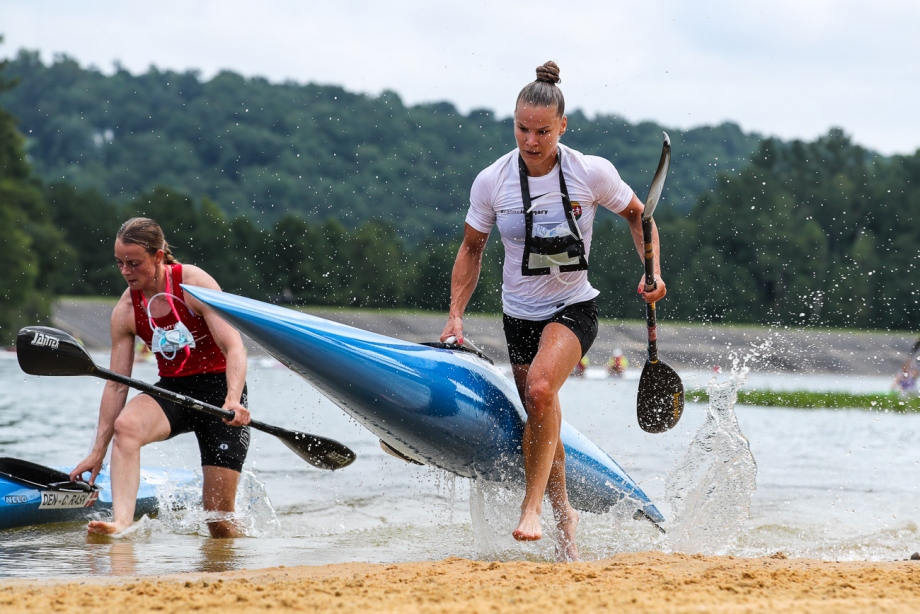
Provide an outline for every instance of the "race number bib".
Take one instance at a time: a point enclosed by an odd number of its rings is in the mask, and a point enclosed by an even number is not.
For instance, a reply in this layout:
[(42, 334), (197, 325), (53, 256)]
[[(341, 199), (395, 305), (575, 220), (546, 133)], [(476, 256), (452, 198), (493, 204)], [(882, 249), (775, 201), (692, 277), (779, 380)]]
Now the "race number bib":
[(73, 492), (51, 491), (44, 490), (40, 491), (41, 497), (41, 501), (39, 505), (39, 509), (70, 509), (93, 506), (98, 497), (98, 492)]

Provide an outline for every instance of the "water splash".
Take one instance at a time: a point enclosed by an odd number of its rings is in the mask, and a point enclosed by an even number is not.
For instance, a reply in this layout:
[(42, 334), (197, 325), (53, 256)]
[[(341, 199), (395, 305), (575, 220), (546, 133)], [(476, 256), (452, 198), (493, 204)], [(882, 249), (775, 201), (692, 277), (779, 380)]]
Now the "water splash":
[[(470, 509), (472, 534), (476, 556), (483, 560), (501, 560), (555, 561), (558, 533), (549, 502), (544, 501), (541, 523), (543, 530), (543, 539), (533, 542), (517, 542), (511, 535), (518, 521), (524, 493), (521, 486), (478, 479), (470, 482)], [(604, 514), (581, 512), (577, 535), (577, 542), (582, 560), (596, 560), (608, 558), (620, 552), (628, 551), (664, 549), (663, 539), (659, 532), (650, 522), (636, 522), (633, 516), (637, 506), (634, 501), (625, 498)]]
[(445, 509), (448, 515), (448, 524), (454, 524), (454, 510), (457, 499), (457, 481), (459, 476), (441, 469), (429, 466), (428, 469), (434, 479), (436, 489), (439, 495), (443, 495), (442, 490), (446, 490), (445, 501)]
[(672, 517), (668, 529), (668, 539), (674, 551), (700, 553), (711, 555), (727, 554), (738, 538), (750, 514), (751, 499), (756, 486), (756, 465), (748, 441), (741, 432), (734, 410), (738, 391), (745, 382), (749, 369), (744, 363), (760, 354), (755, 351), (742, 361), (736, 356), (732, 356), (733, 366), (728, 382), (718, 383), (713, 377), (708, 386), (709, 404), (705, 421), (694, 437), (684, 458), (666, 477), (666, 491), (669, 495)]
[(513, 538), (512, 533), (520, 517), (521, 505), (524, 495), (523, 488), (505, 483), (490, 482), (484, 479), (473, 479), (470, 488), (470, 509), (475, 551), (480, 558), (487, 560), (554, 560), (555, 525), (549, 505), (545, 503), (541, 520), (544, 529), (544, 539), (532, 542), (518, 542)]
[(220, 512), (208, 512), (203, 509), (201, 498), (202, 478), (198, 473), (197, 479), (178, 483), (167, 481), (156, 485), (156, 493), (158, 501), (157, 525), (163, 530), (181, 534), (209, 536), (208, 523), (220, 520), (229, 520), (238, 526), (246, 536), (257, 537), (280, 533), (281, 526), (263, 483), (250, 470), (244, 470), (241, 474), (236, 496), (236, 511), (232, 513)]
[(280, 534), (281, 530), (281, 524), (269, 497), (264, 483), (258, 479), (254, 473), (248, 470), (244, 470), (241, 475), (240, 481), (237, 492), (235, 520), (247, 536), (257, 537)]
[(201, 509), (202, 505), (201, 501), (202, 477), (200, 473), (177, 469), (175, 478), (169, 472), (164, 476), (157, 474), (145, 475), (145, 481), (154, 485), (157, 502), (157, 519), (168, 526), (178, 526), (183, 516), (190, 510)]

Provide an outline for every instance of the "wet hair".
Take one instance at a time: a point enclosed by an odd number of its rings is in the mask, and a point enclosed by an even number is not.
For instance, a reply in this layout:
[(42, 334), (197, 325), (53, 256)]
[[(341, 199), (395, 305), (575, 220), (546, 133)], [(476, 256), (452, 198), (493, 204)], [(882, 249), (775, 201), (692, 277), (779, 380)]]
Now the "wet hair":
[(554, 61), (549, 61), (536, 68), (536, 80), (530, 83), (522, 89), (517, 98), (515, 109), (519, 108), (522, 103), (529, 106), (555, 108), (559, 118), (564, 115), (565, 105), (563, 93), (556, 85), (561, 82), (559, 66)]
[(164, 264), (174, 264), (178, 262), (173, 255), (168, 244), (165, 239), (163, 231), (159, 224), (154, 219), (139, 217), (129, 219), (123, 223), (115, 238), (126, 244), (136, 244), (142, 246), (148, 254), (155, 255), (158, 250), (164, 250)]

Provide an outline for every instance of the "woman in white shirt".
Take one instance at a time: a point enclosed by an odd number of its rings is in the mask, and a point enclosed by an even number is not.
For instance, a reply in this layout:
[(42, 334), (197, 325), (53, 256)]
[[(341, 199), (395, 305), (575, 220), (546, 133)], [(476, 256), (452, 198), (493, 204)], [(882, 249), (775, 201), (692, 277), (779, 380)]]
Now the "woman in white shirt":
[[(579, 516), (569, 503), (565, 486), (565, 452), (560, 440), (561, 414), (558, 392), (577, 363), (586, 354), (597, 334), (597, 291), (589, 284), (587, 274), (593, 224), (598, 207), (603, 207), (627, 219), (640, 259), (644, 257), (641, 221), (644, 206), (607, 159), (582, 154), (558, 143), (567, 126), (557, 64), (551, 61), (537, 68), (537, 79), (521, 90), (515, 106), (514, 130), (517, 147), (481, 172), (473, 183), (463, 239), (452, 272), (450, 314), (440, 340), (452, 338), (463, 344), (462, 317), (479, 278), (483, 250), (493, 226), (497, 225), (505, 251), (502, 292), (505, 331), (515, 382), (527, 413), (523, 442), (526, 487), (520, 520), (512, 535), (523, 542), (542, 538), (541, 519), (543, 495), (548, 495), (559, 531), (558, 559), (578, 560), (575, 534)], [(660, 275), (657, 227), (653, 231), (657, 287), (645, 293), (644, 274), (637, 289), (648, 303), (662, 299), (667, 291)]]

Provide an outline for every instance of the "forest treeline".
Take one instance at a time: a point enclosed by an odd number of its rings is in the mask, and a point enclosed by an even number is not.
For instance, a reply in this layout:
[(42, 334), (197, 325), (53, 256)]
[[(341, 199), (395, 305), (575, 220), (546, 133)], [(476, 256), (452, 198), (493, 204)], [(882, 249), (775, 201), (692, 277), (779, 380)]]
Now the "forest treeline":
[[(469, 186), (477, 171), (513, 146), (510, 123), (484, 111), (462, 115), (447, 103), (405, 107), (393, 92), (370, 98), (330, 86), (269, 83), (224, 72), (205, 83), (196, 75), (151, 71), (138, 77), (120, 69), (108, 77), (64, 57), (44, 66), (34, 54), (25, 52), (0, 67), (0, 252), (5, 267), (0, 282), (0, 343), (8, 343), (20, 325), (47, 319), (54, 295), (117, 295), (125, 288), (111, 256), (114, 233), (125, 218), (143, 214), (162, 221), (178, 259), (205, 267), (229, 291), (272, 302), (447, 310), (450, 269), (458, 246)], [(672, 134), (676, 159), (658, 213), (668, 297), (660, 304), (661, 319), (795, 325), (914, 329), (920, 325), (916, 280), (920, 241), (920, 155), (880, 157), (854, 143), (838, 128), (813, 142), (753, 138), (728, 124)], [(660, 151), (660, 127), (650, 124), (631, 125), (613, 117), (588, 118), (571, 112), (566, 144), (612, 159), (641, 196)], [(643, 270), (625, 224), (616, 215), (599, 215), (591, 258), (591, 281), (602, 293), (602, 316), (638, 318), (645, 312), (634, 290)], [(486, 251), (483, 274), (471, 311), (499, 312), (501, 243), (493, 238)]]
[[(36, 52), (21, 51), (6, 67), (6, 78), (18, 80), (18, 87), (0, 94), (0, 104), (19, 119), (29, 157), (37, 176), (91, 189), (123, 205), (160, 186), (199, 198), (206, 195), (231, 217), (244, 215), (266, 228), (291, 211), (315, 223), (333, 216), (350, 229), (379, 218), (398, 228), (411, 243), (426, 237), (453, 235), (464, 219), (471, 184), (477, 173), (514, 146), (510, 116), (514, 92), (500, 116), (485, 108), (462, 114), (449, 102), (406, 106), (394, 91), (375, 96), (353, 93), (333, 85), (274, 83), (225, 71), (204, 82), (196, 72), (179, 73), (154, 69), (136, 76), (121, 68), (108, 76), (64, 56), (44, 65)], [(757, 148), (760, 138), (728, 123), (685, 131), (668, 129), (676, 148), (664, 205), (687, 211), (702, 191), (715, 187), (716, 169), (739, 168)], [(609, 158), (638, 193), (646, 190), (659, 158), (663, 127), (651, 122), (632, 124), (612, 114), (590, 118), (571, 108), (565, 142), (574, 148)]]

